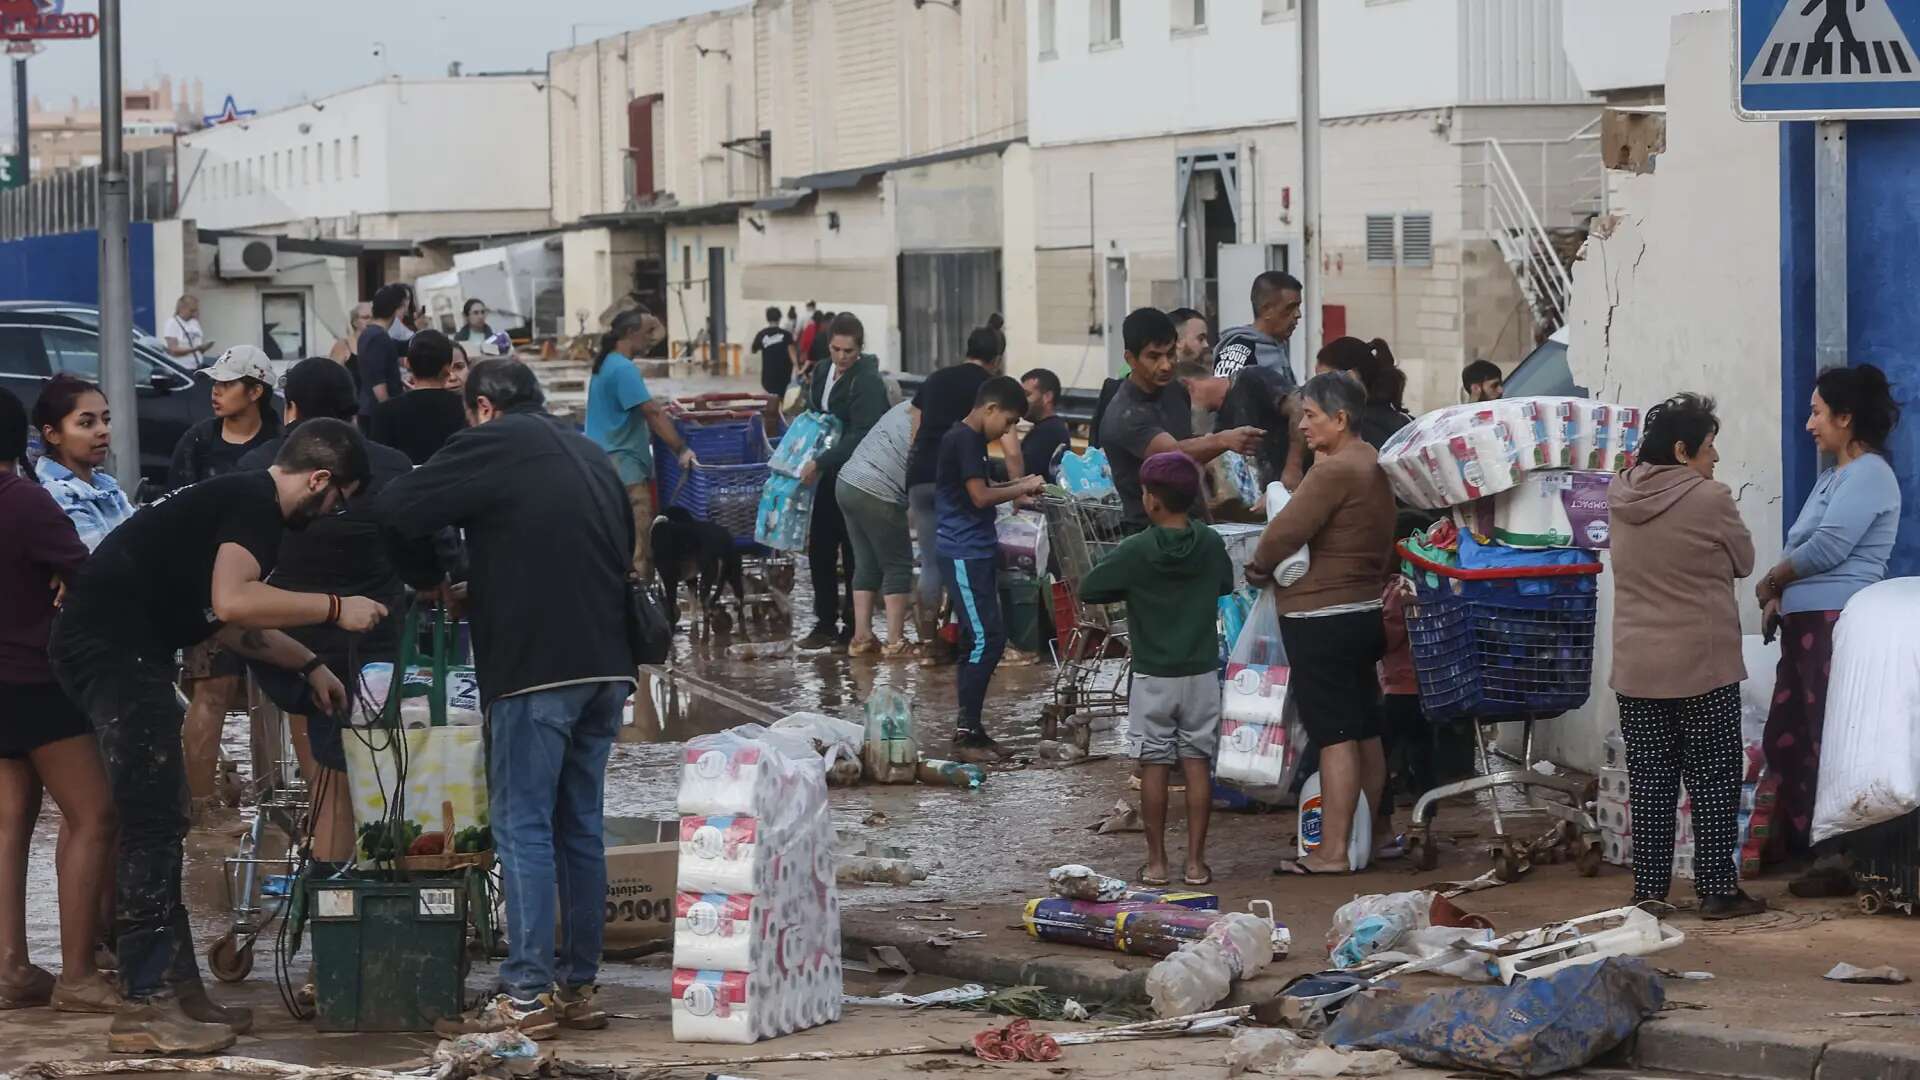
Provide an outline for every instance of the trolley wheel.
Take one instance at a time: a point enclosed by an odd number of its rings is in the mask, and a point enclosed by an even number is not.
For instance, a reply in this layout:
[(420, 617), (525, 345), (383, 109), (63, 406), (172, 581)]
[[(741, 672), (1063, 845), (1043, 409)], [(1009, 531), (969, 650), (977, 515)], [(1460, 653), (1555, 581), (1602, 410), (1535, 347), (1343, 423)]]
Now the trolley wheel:
[(1512, 851), (1500, 850), (1493, 853), (1492, 861), (1495, 875), (1503, 882), (1511, 883), (1519, 880), (1521, 873), (1521, 864)]
[(1862, 891), (1857, 898), (1858, 909), (1864, 914), (1870, 916), (1879, 914), (1884, 910), (1885, 904), (1884, 898), (1877, 891)]
[(209, 969), (222, 982), (237, 983), (246, 979), (252, 970), (254, 959), (254, 946), (252, 940), (241, 946), (234, 932), (230, 931), (210, 944), (206, 957)]
[(1594, 843), (1586, 845), (1576, 860), (1576, 867), (1580, 876), (1589, 878), (1597, 876), (1603, 862), (1604, 850), (1601, 844)]
[(1408, 856), (1413, 865), (1422, 872), (1430, 872), (1437, 868), (1438, 858), (1438, 850), (1429, 831), (1423, 830), (1409, 837)]

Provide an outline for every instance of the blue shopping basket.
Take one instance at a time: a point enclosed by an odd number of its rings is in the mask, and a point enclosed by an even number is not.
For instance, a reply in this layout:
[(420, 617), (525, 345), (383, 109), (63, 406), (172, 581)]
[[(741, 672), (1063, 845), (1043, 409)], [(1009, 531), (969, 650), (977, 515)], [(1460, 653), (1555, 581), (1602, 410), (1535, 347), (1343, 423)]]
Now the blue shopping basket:
[(1403, 543), (1397, 547), (1416, 589), (1416, 600), (1407, 613), (1407, 628), (1423, 710), (1429, 720), (1527, 715), (1543, 719), (1581, 706), (1590, 694), (1596, 621), (1596, 579), (1602, 568), (1599, 563), (1472, 570), (1440, 564), (1418, 555)]

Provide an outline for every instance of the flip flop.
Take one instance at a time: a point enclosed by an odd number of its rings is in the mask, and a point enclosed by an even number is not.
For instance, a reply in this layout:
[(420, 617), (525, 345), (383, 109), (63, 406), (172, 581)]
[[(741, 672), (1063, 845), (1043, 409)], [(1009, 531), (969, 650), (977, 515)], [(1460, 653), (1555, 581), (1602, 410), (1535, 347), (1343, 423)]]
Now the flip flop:
[(1138, 869), (1135, 879), (1135, 883), (1144, 886), (1157, 888), (1171, 885), (1170, 878), (1158, 878), (1150, 877), (1147, 873), (1147, 864), (1143, 862)]
[(1405, 834), (1395, 836), (1386, 844), (1377, 849), (1373, 855), (1373, 859), (1381, 861), (1390, 861), (1404, 858), (1407, 853), (1407, 846)]
[(1302, 861), (1294, 860), (1285, 860), (1271, 872), (1276, 876), (1340, 876), (1342, 872), (1315, 870)]
[(1210, 885), (1214, 879), (1210, 870), (1197, 878), (1190, 875), (1183, 875), (1182, 882), (1186, 887), (1198, 888)]

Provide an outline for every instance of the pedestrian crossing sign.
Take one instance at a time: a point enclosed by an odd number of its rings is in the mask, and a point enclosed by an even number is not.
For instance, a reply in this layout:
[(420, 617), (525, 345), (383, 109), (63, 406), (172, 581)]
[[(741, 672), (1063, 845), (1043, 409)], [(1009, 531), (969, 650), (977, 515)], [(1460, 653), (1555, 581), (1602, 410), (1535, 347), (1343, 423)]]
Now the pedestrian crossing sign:
[(1920, 117), (1920, 54), (1915, 53), (1914, 40), (1920, 40), (1920, 0), (1733, 0), (1734, 78), (1738, 111), (1743, 119), (1760, 120)]

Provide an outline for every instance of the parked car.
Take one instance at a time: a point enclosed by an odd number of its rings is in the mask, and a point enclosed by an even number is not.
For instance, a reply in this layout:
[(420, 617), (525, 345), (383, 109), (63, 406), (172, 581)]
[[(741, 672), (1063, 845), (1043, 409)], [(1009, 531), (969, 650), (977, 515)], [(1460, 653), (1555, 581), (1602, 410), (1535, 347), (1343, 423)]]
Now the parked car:
[(1575, 397), (1590, 397), (1588, 389), (1575, 384), (1568, 359), (1569, 334), (1566, 328), (1562, 326), (1517, 365), (1504, 381), (1504, 392), (1507, 397), (1542, 396)]
[[(62, 302), (0, 302), (0, 386), (31, 408), (45, 383), (57, 372), (70, 372), (95, 383), (100, 379), (98, 310)], [(137, 336), (132, 350), (142, 476), (157, 485), (164, 484), (174, 446), (193, 424), (212, 416), (211, 383), (205, 374), (188, 371)]]

